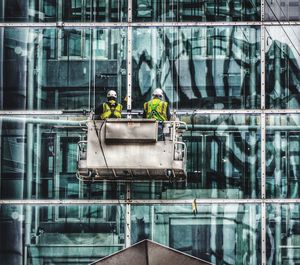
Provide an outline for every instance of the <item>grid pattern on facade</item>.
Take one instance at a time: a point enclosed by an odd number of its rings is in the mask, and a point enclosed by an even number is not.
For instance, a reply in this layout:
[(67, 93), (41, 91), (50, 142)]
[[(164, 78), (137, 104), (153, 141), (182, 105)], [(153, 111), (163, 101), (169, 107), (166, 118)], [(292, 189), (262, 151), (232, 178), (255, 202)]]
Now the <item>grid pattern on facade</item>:
[[(3, 1), (0, 10), (0, 51), (1, 123), (0, 234), (0, 254), (3, 264), (86, 264), (147, 238), (216, 264), (297, 264), (299, 260), (299, 231), (300, 201), (299, 184), (300, 150), (299, 126), (300, 118), (300, 40), (299, 1), (272, 0), (220, 1), (170, 1), (148, 0), (116, 1), (79, 0), (65, 1)], [(173, 112), (190, 128), (183, 137), (188, 147), (188, 177), (186, 183), (141, 182), (101, 182), (81, 183), (76, 177), (77, 142), (84, 139), (85, 133), (79, 125), (80, 121), (87, 119), (88, 113), (104, 100), (107, 90), (117, 90), (119, 101), (131, 111), (123, 115), (140, 118), (143, 105), (156, 87), (162, 87)], [(192, 211), (192, 204), (196, 198), (196, 211)]]

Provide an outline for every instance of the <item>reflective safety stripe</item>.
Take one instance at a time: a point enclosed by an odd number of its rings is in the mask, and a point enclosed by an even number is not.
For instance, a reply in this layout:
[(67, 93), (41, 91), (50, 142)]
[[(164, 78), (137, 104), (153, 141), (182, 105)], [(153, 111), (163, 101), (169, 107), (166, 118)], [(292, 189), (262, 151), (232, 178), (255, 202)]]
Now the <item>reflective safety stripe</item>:
[(156, 98), (144, 104), (144, 109), (146, 113), (146, 117), (150, 119), (151, 118), (153, 118), (159, 121), (166, 121), (167, 119), (167, 105), (168, 103)]
[[(115, 101), (113, 102), (109, 102), (112, 104), (104, 103), (103, 104), (103, 112), (100, 117), (103, 120), (109, 118), (121, 118), (122, 109), (122, 105), (115, 102)], [(114, 103), (116, 104), (114, 107)]]

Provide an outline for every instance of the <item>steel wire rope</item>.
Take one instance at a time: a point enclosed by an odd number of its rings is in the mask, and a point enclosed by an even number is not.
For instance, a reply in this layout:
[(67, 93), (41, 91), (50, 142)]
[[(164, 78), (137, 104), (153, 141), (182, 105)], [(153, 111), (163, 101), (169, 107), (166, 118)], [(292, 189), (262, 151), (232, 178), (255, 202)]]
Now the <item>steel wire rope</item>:
[(102, 129), (104, 125), (106, 122), (106, 120), (104, 120), (99, 129), (99, 133), (98, 135), (97, 127), (95, 121), (96, 120), (93, 120), (95, 132), (96, 133), (99, 145), (100, 148), (105, 162), (106, 168), (109, 169), (107, 161), (103, 148), (102, 143), (100, 138), (102, 131)]
[[(94, 127), (97, 137), (102, 154), (105, 162), (106, 167), (109, 171), (109, 169), (107, 161), (103, 148), (102, 143), (100, 138), (104, 124), (106, 123), (106, 120), (104, 120), (99, 129), (99, 135), (97, 131), (97, 127), (94, 119), (93, 124), (94, 122)], [(119, 198), (117, 198), (118, 204), (120, 208), (119, 213), (120, 211), (120, 216), (124, 215), (123, 216), (124, 220), (125, 220), (127, 219), (126, 218), (122, 209), (122, 204)], [(131, 234), (131, 230), (129, 224), (125, 221), (126, 226), (128, 227), (129, 234), (130, 232)]]

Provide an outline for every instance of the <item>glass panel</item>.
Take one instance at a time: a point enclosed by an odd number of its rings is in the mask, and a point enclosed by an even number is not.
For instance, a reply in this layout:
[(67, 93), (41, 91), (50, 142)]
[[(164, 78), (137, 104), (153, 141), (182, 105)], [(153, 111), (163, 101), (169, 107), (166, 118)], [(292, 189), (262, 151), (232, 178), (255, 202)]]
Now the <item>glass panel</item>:
[(0, 20), (10, 22), (50, 22), (61, 21), (84, 22), (121, 22), (127, 20), (127, 1), (123, 0), (114, 1), (114, 0), (105, 1), (101, 0), (23, 0), (2, 0), (0, 10)]
[(133, 32), (133, 108), (142, 108), (144, 102), (150, 99), (152, 91), (157, 87), (161, 87), (165, 91), (166, 100), (170, 102), (173, 108), (186, 109), (237, 109), (241, 108), (252, 109), (260, 107), (260, 29), (256, 27), (237, 27), (196, 27), (174, 28), (135, 28)]
[(300, 204), (277, 204), (279, 205), (273, 204), (267, 207), (267, 229), (266, 233), (267, 237), (267, 264), (277, 265), (294, 264), (299, 264), (300, 260), (300, 249), (299, 245), (300, 233), (299, 227), (300, 213)]
[(300, 20), (300, 1), (298, 0), (265, 0), (265, 20), (270, 20), (275, 21), (279, 20), (280, 21), (295, 21)]
[(300, 97), (299, 93), (300, 81), (300, 37), (300, 26), (290, 26), (286, 27), (280, 26), (273, 26), (271, 27), (266, 27), (266, 104), (268, 108), (300, 108)]
[(0, 62), (3, 75), (0, 79), (3, 96), (1, 100), (2, 109), (75, 109), (89, 109), (94, 108), (104, 100), (108, 90), (113, 89), (118, 92), (119, 102), (126, 96), (126, 37), (126, 30), (121, 28), (107, 29), (70, 29), (50, 28), (44, 29), (14, 28), (5, 28), (4, 33), (0, 38), (3, 45), (3, 54), (0, 58)]
[(187, 198), (191, 199), (196, 198), (259, 198), (261, 189), (260, 185), (261, 181), (260, 152), (260, 116), (252, 115), (223, 115), (215, 114), (213, 115), (204, 115), (182, 116), (181, 120), (187, 122), (189, 131), (184, 134), (183, 139), (186, 143), (188, 152), (187, 168), (188, 176), (187, 183), (162, 183), (158, 182), (149, 184), (145, 183), (134, 183), (132, 197), (142, 199), (147, 198), (180, 199)]
[(0, 247), (1, 252), (6, 254), (1, 255), (1, 264), (23, 264), (22, 260), (27, 260), (27, 265), (42, 264), (90, 264), (90, 263), (124, 248), (124, 213), (125, 209), (122, 205), (86, 206), (26, 206), (2, 205), (0, 208), (0, 227), (1, 239), (3, 243)]
[[(85, 120), (86, 116), (71, 116), (28, 118), (2, 116), (1, 133), (2, 137), (1, 146), (1, 187), (0, 198), (9, 198), (78, 199), (125, 199), (125, 184), (114, 182), (81, 182), (76, 178), (77, 164), (77, 143), (86, 138), (86, 133), (76, 120)], [(190, 129), (183, 138), (187, 145), (188, 151), (187, 169), (188, 173), (187, 186), (183, 183), (134, 183), (132, 196), (139, 199), (148, 198), (176, 199), (185, 198), (256, 198), (260, 196), (260, 123), (259, 116), (251, 115), (218, 115), (205, 115), (183, 116), (182, 120), (186, 121)]]
[(260, 264), (260, 225), (261, 215), (259, 205), (239, 204), (215, 205), (198, 205), (197, 209), (197, 213), (193, 214), (191, 206), (177, 205), (172, 205), (132, 206), (131, 228), (132, 244), (146, 238), (186, 253), (200, 258), (215, 264), (244, 264), (255, 265)]
[(1, 122), (1, 153), (0, 198), (7, 199), (90, 199), (125, 199), (125, 183), (82, 182), (78, 180), (76, 176), (77, 168), (77, 143), (81, 140), (85, 140), (85, 133), (83, 129), (76, 120), (86, 120), (85, 116), (69, 118), (65, 116), (51, 118), (43, 116), (43, 117), (26, 119), (21, 117), (2, 117)]
[(64, 1), (63, 5), (59, 5), (62, 9), (63, 14), (61, 19), (64, 21), (83, 21), (87, 22), (91, 21), (98, 22), (121, 22), (127, 20), (127, 1), (123, 0), (115, 1), (111, 0), (107, 1), (99, 0), (89, 0), (85, 1), (79, 0), (73, 0), (71, 1)]
[(266, 183), (267, 197), (272, 198), (300, 198), (299, 188), (300, 176), (299, 177), (300, 169), (300, 114), (285, 114), (283, 115), (271, 115), (267, 116), (266, 155)]
[(209, 0), (205, 1), (191, 0), (174, 0), (170, 1), (156, 0), (133, 0), (133, 17), (134, 21), (188, 21), (253, 21), (260, 20), (260, 0)]

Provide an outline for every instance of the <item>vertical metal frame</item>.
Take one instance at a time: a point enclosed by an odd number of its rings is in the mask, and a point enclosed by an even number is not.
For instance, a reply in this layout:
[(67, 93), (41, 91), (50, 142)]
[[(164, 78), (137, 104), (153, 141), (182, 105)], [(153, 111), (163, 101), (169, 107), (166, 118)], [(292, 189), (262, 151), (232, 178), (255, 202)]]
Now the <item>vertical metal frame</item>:
[[(265, 186), (266, 180), (266, 125), (266, 114), (262, 112), (261, 117), (261, 198), (263, 201), (260, 206), (261, 210), (261, 265), (267, 265), (266, 252), (266, 205), (265, 201), (266, 197), (266, 190)], [(263, 23), (264, 22), (265, 14), (264, 1), (266, 0), (261, 0), (261, 32), (260, 30), (261, 38), (261, 68), (261, 110), (265, 110), (266, 106), (265, 107), (266, 99), (265, 101), (266, 96), (265, 89), (265, 49), (266, 45), (265, 40), (265, 27)]]
[[(127, 42), (127, 118), (131, 118), (132, 100), (132, 25), (131, 27), (132, 19), (132, 0), (128, 0), (128, 13)], [(129, 247), (131, 244), (131, 204), (129, 203), (131, 199), (131, 184), (127, 182), (126, 187), (126, 201), (127, 201), (125, 209), (126, 213), (125, 214), (125, 247)]]
[(265, 184), (266, 180), (266, 114), (262, 113), (264, 114), (261, 114), (261, 197), (263, 200), (266, 199), (266, 188)]
[(265, 82), (265, 49), (266, 45), (265, 40), (265, 26), (263, 25), (262, 24), (260, 32), (261, 38), (260, 37), (261, 53), (260, 51), (261, 67), (261, 109), (263, 110), (266, 108), (265, 103)]
[(261, 114), (261, 197), (264, 201), (260, 204), (261, 212), (261, 261), (262, 265), (266, 265), (266, 204), (264, 200), (266, 196), (265, 191), (265, 186), (266, 166), (265, 154), (266, 140), (266, 116), (265, 114)]
[(132, 21), (132, 0), (128, 0), (128, 23), (131, 23)]
[(261, 0), (261, 20), (263, 23), (265, 15), (265, 11), (264, 6), (265, 8), (264, 1), (266, 0)]
[(130, 201), (131, 197), (131, 183), (127, 183), (126, 186), (126, 201), (127, 201), (125, 209), (126, 213), (125, 214), (125, 248), (129, 247), (131, 244), (131, 205)]
[(132, 28), (131, 24), (132, 20), (132, 0), (129, 0), (128, 3), (128, 24), (129, 22), (127, 29), (127, 113), (127, 118), (131, 118), (132, 100)]
[(261, 263), (262, 265), (266, 265), (267, 264), (266, 255), (266, 204), (264, 201), (261, 205)]
[(132, 28), (130, 25), (127, 29), (127, 39), (128, 37), (127, 44), (127, 118), (131, 118), (132, 102)]

